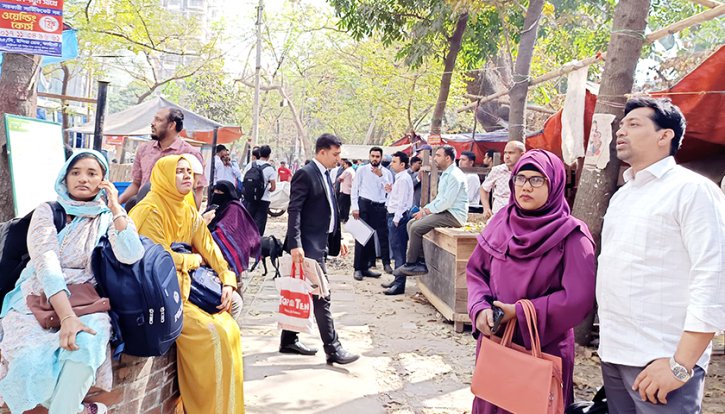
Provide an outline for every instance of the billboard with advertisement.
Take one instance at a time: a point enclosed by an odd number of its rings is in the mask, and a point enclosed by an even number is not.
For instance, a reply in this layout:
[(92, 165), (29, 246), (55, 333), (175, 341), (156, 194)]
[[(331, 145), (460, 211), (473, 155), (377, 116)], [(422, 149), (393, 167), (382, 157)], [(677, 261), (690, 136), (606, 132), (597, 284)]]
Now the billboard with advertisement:
[(0, 0), (0, 51), (34, 54), (48, 56), (62, 56), (63, 8), (63, 0)]

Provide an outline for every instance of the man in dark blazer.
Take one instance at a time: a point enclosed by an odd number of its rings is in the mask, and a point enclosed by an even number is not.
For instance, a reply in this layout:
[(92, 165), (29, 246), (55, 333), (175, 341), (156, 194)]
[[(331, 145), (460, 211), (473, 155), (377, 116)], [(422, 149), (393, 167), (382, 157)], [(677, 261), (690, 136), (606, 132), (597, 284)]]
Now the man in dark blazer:
[[(303, 263), (306, 256), (317, 261), (326, 274), (325, 259), (327, 255), (346, 257), (348, 253), (348, 247), (341, 242), (340, 216), (329, 171), (340, 159), (341, 141), (332, 134), (323, 134), (317, 139), (315, 159), (294, 174), (291, 182), (290, 201), (288, 208), (288, 227), (285, 242), (285, 250), (291, 253), (294, 262)], [(327, 363), (347, 364), (355, 361), (360, 357), (344, 350), (339, 342), (330, 310), (330, 296), (324, 297), (313, 295), (314, 313), (327, 356)], [(313, 355), (318, 351), (300, 343), (296, 332), (283, 330), (281, 336), (280, 352), (307, 355)]]

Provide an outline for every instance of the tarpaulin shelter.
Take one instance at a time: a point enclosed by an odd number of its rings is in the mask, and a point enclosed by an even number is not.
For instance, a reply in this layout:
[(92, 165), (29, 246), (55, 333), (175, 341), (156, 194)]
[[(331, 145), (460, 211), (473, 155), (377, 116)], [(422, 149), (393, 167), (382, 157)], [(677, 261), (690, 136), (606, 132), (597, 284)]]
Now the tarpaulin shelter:
[[(481, 165), (485, 154), (488, 150), (493, 149), (503, 153), (506, 144), (508, 139), (508, 130), (498, 130), (492, 132), (476, 133), (474, 138), (471, 133), (445, 134), (441, 134), (441, 143), (453, 146), (456, 150), (457, 158), (459, 158), (462, 151), (472, 151), (476, 156), (476, 165)], [(409, 143), (409, 138), (406, 136), (391, 144), (392, 147), (404, 145)], [(428, 134), (422, 134), (423, 143), (427, 142)]]
[[(669, 90), (647, 93), (648, 96), (668, 98), (681, 109), (688, 123), (684, 139), (676, 157), (677, 163), (685, 163), (725, 153), (725, 119), (722, 115), (725, 111), (725, 46), (721, 48)], [(543, 131), (526, 139), (526, 145), (528, 149), (536, 148), (548, 150), (562, 157), (561, 145), (562, 113), (561, 110), (547, 120)], [(585, 148), (588, 143), (588, 138), (597, 98), (594, 94), (587, 91), (585, 110)]]
[[(158, 97), (116, 113), (107, 115), (104, 124), (103, 134), (114, 136), (138, 136), (151, 134), (151, 123), (156, 113), (163, 108), (178, 108), (184, 113), (184, 129), (181, 133), (182, 136), (209, 144), (213, 143), (213, 131), (215, 127), (219, 127), (217, 144), (226, 144), (236, 141), (243, 135), (240, 127), (232, 126), (226, 126), (203, 117), (164, 98)], [(95, 118), (80, 126), (67, 129), (71, 132), (87, 134), (94, 134)]]
[(679, 164), (725, 152), (725, 104), (725, 46), (721, 48), (669, 90), (648, 94), (652, 96), (670, 98), (682, 111), (687, 121), (687, 126), (684, 140), (676, 158)]

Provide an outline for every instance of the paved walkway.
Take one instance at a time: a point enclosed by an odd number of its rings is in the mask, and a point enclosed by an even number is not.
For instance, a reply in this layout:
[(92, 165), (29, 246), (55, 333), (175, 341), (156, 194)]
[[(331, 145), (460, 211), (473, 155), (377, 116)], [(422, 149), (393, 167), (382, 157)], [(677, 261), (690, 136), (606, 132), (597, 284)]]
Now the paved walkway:
[(279, 302), (279, 295), (271, 278), (266, 278), (256, 285), (252, 280), (245, 295), (245, 315), (243, 321), (243, 345), (245, 368), (245, 396), (247, 413), (284, 413), (288, 412), (303, 413), (385, 413), (384, 407), (377, 396), (376, 372), (369, 358), (364, 355), (372, 349), (372, 342), (368, 328), (357, 315), (355, 292), (352, 284), (339, 276), (330, 276), (330, 282), (334, 297), (332, 309), (337, 330), (343, 344), (349, 352), (364, 354), (358, 362), (343, 366), (330, 366), (326, 364), (325, 355), (320, 345), (320, 337), (304, 334), (299, 337), (303, 343), (320, 348), (316, 356), (302, 356), (277, 353), (279, 338), (275, 317)]
[[(434, 414), (469, 413), (472, 397), (469, 388), (473, 348), (470, 334), (456, 334), (450, 325), (442, 322), (431, 305), (420, 299), (414, 281), (409, 281), (407, 296), (392, 298), (381, 295), (379, 283), (392, 277), (355, 282), (350, 275), (330, 275), (331, 289), (333, 297), (332, 310), (340, 340), (347, 351), (363, 355), (359, 361), (345, 366), (327, 366), (319, 335), (300, 335), (301, 342), (320, 349), (316, 356), (299, 356), (278, 353), (279, 335), (275, 318), (279, 297), (270, 273), (267, 278), (258, 276), (249, 280), (246, 286), (242, 334), (244, 361), (246, 413), (258, 413), (375, 414)], [(447, 355), (453, 348), (462, 349), (467, 358), (458, 358), (455, 353)], [(455, 360), (459, 360), (463, 367), (453, 367)]]

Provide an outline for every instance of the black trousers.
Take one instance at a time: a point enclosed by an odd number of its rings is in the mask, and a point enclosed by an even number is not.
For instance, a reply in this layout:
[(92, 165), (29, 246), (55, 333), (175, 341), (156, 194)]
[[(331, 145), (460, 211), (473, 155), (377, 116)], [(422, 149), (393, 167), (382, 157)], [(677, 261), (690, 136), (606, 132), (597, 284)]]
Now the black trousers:
[[(331, 299), (331, 295), (326, 297), (321, 297), (317, 295), (313, 295), (313, 310), (323, 344), (323, 348), (326, 354), (331, 354), (336, 352), (342, 348), (335, 329), (334, 323), (330, 309)], [(281, 334), (281, 346), (283, 347), (295, 343), (298, 339), (298, 333), (293, 331), (283, 330)], [(316, 259), (320, 265), (326, 276), (327, 274), (324, 259)]]
[(351, 202), (351, 198), (350, 194), (340, 193), (338, 195), (338, 200), (340, 216), (341, 222), (345, 223), (348, 221), (350, 212)]
[(260, 237), (264, 237), (268, 215), (270, 201), (257, 201), (255, 202), (251, 201), (249, 202), (245, 201), (245, 206), (255, 222), (260, 234)]
[[(375, 203), (363, 198), (359, 199), (360, 218), (376, 231), (379, 240), (382, 260), (384, 265), (389, 265), (391, 261), (389, 245), (387, 219), (387, 211), (384, 203)], [(375, 263), (376, 257), (376, 252), (374, 240), (372, 239), (364, 246), (356, 241), (355, 245), (354, 270), (367, 270), (371, 263)]]

